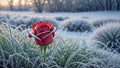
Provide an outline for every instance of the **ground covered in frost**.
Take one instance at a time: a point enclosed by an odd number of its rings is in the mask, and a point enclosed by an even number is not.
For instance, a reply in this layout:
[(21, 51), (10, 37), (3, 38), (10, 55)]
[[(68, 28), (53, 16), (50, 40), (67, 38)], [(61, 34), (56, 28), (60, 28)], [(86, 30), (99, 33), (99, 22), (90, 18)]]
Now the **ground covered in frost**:
[[(118, 53), (115, 49), (115, 51), (108, 48), (97, 48), (98, 44), (94, 43), (95, 42), (89, 39), (95, 30), (97, 30), (96, 25), (92, 25), (95, 21), (95, 24), (99, 25), (99, 22), (105, 23), (112, 22), (117, 22), (118, 26), (119, 27), (120, 21), (120, 12), (118, 11), (108, 11), (90, 12), (70, 13), (44, 13), (24, 12), (18, 12), (4, 11), (0, 11), (0, 67), (6, 68), (7, 67), (17, 68), (21, 67), (28, 68), (74, 68), (72, 67), (81, 68), (120, 68), (120, 53)], [(31, 26), (35, 21), (39, 21), (39, 18), (44, 18), (44, 20), (47, 18), (51, 18), (46, 20), (49, 21), (51, 21), (57, 28), (56, 34), (52, 44), (49, 45), (47, 50), (46, 53), (46, 62), (43, 61), (43, 56), (44, 56), (42, 47), (37, 46), (34, 41), (34, 40), (27, 37), (27, 31), (31, 29), (31, 27), (24, 28), (21, 26), (21, 22), (26, 25), (29, 26)], [(89, 27), (90, 25), (91, 31), (88, 31), (87, 27)], [(65, 27), (66, 29), (62, 30), (61, 25)], [(20, 25), (15, 25), (14, 29), (13, 26), (14, 24), (18, 24)], [(70, 24), (74, 25), (70, 27), (66, 25), (72, 25)], [(67, 28), (71, 30), (67, 32)], [(82, 28), (73, 28), (75, 27), (80, 27)], [(73, 24), (77, 22), (78, 22), (78, 24)], [(5, 18), (3, 17), (1, 17), (5, 15)], [(88, 24), (87, 25), (85, 24), (84, 23), (84, 22)], [(118, 33), (118, 37), (119, 36), (119, 32), (116, 33)], [(119, 42), (119, 38), (118, 39), (118, 44)], [(8, 18), (7, 21), (5, 19)], [(119, 31), (120, 29), (118, 27), (118, 29)], [(81, 24), (79, 24), (80, 21)], [(10, 24), (11, 22), (12, 24), (12, 25)], [(74, 22), (72, 21), (75, 20)]]

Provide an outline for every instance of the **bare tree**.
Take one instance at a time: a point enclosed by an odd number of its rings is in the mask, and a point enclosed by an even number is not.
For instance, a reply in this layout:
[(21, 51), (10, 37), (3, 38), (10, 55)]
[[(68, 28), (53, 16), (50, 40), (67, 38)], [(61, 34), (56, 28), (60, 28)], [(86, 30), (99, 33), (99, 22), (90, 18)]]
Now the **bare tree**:
[(46, 0), (31, 0), (32, 3), (34, 7), (34, 11), (36, 9), (37, 12), (42, 12), (44, 5)]
[[(94, 11), (109, 10), (120, 10), (120, 0), (35, 0), (33, 1), (33, 5), (37, 8), (35, 9), (40, 10), (37, 12), (41, 12), (43, 9), (44, 7), (45, 11), (47, 7), (47, 11), (54, 12), (73, 12), (88, 11)], [(44, 2), (46, 1), (46, 3)]]
[(67, 12), (72, 11), (70, 12), (75, 11), (74, 5), (76, 0), (66, 0), (66, 8), (67, 10), (65, 11), (69, 11)]
[(10, 10), (13, 10), (14, 4), (13, 6), (14, 0), (6, 0), (8, 3), (9, 8), (10, 6)]
[[(59, 10), (58, 4), (59, 6), (58, 1), (59, 0), (47, 0), (48, 4), (49, 11), (52, 12), (57, 11), (58, 8)], [(62, 8), (61, 7), (61, 9), (62, 9)]]
[(72, 11), (73, 3), (71, 2), (75, 0), (47, 0), (48, 4), (50, 8), (51, 13), (52, 12), (56, 11), (57, 12), (63, 12), (68, 11)]
[(118, 11), (119, 9), (120, 11), (120, 0), (116, 0), (116, 3), (117, 7), (116, 5)]

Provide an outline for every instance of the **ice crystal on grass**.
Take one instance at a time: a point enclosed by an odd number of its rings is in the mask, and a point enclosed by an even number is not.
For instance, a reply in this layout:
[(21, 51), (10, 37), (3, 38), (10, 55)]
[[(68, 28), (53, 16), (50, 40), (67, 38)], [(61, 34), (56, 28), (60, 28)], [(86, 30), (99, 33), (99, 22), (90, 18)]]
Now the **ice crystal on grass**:
[[(27, 16), (13, 15), (9, 15), (1, 14), (0, 17), (0, 23), (4, 22), (9, 23), (12, 25), (18, 26), (22, 24), (23, 24), (27, 27), (26, 28), (33, 26), (31, 25), (34, 24), (36, 22), (42, 21), (46, 22), (50, 22), (50, 23), (54, 24), (54, 26), (58, 27), (58, 25), (57, 21), (53, 18), (46, 17), (42, 17), (38, 16), (39, 17), (34, 17), (30, 16), (32, 17)], [(8, 21), (10, 22), (7, 22)]]
[(86, 21), (77, 19), (78, 20), (67, 20), (62, 23), (61, 22), (61, 27), (63, 30), (67, 29), (69, 31), (78, 31), (83, 32), (88, 31), (92, 31), (92, 27), (91, 24)]
[(42, 57), (43, 59), (43, 52), (40, 50), (43, 48), (35, 44), (33, 40), (29, 39), (26, 35), (26, 30), (20, 31), (17, 29), (23, 29), (19, 26), (14, 29), (10, 27), (12, 26), (5, 23), (4, 22), (1, 26), (0, 24), (0, 67), (7, 68), (5, 67), (13, 68), (17, 68), (21, 67), (28, 68), (64, 68), (72, 68), (74, 67), (79, 68), (83, 67), (82, 68), (86, 67), (89, 68), (119, 68), (120, 66), (120, 56), (119, 54), (115, 54), (111, 52), (107, 52), (103, 50), (99, 50), (95, 48), (89, 47), (87, 42), (83, 39), (79, 38), (81, 37), (76, 38), (72, 37), (70, 38), (64, 39), (64, 37), (60, 37), (59, 35), (56, 35), (55, 40), (54, 38), (53, 43), (48, 46), (48, 48), (46, 52), (46, 61), (44, 64)]
[(92, 36), (91, 35), (91, 40), (97, 41), (95, 42), (98, 43), (98, 47), (108, 47), (106, 48), (116, 49), (119, 53), (120, 51), (120, 23), (110, 23), (112, 24), (107, 24), (95, 30)]

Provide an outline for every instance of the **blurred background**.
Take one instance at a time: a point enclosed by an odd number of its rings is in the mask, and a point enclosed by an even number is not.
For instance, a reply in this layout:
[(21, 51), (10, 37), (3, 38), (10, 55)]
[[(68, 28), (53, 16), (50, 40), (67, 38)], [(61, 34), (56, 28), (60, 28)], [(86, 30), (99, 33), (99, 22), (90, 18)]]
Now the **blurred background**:
[(99, 11), (114, 10), (116, 11), (120, 10), (120, 0), (0, 0), (0, 10), (5, 10), (9, 11), (7, 10), (14, 11), (27, 11), (42, 12), (76, 12), (91, 11)]

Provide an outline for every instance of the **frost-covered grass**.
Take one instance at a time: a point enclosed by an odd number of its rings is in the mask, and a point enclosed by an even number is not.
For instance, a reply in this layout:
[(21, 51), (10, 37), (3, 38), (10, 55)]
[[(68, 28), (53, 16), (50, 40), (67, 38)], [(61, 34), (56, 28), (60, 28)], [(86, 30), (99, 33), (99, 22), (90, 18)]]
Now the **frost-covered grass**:
[(18, 68), (22, 67), (27, 68), (75, 68), (73, 67), (80, 68), (120, 68), (120, 54), (118, 53), (109, 52), (103, 49), (97, 49), (92, 45), (94, 44), (89, 43), (83, 38), (82, 37), (84, 36), (80, 36), (76, 38), (72, 37), (64, 38), (63, 34), (57, 33), (56, 34), (54, 39), (52, 43), (47, 48), (46, 62), (43, 62), (43, 50), (41, 46), (34, 44), (36, 43), (32, 40), (34, 39), (29, 39), (26, 34), (27, 30), (21, 30), (23, 29), (19, 26), (14, 29), (12, 28), (13, 26), (9, 24), (3, 23), (4, 24), (0, 25), (0, 67), (6, 68), (7, 67), (14, 68)]
[(40, 21), (49, 22), (53, 24), (54, 24), (54, 26), (58, 27), (58, 24), (56, 20), (52, 18), (47, 17), (33, 16), (26, 16), (16, 15), (4, 14), (0, 14), (0, 23), (9, 21), (9, 23), (13, 25), (18, 26), (22, 24), (26, 26), (24, 27), (28, 27), (27, 28), (32, 26), (33, 23)]
[(92, 26), (88, 21), (77, 19), (73, 20), (67, 20), (62, 23), (61, 22), (60, 28), (64, 30), (73, 31), (85, 32), (86, 31), (92, 31)]
[(112, 49), (117, 51), (120, 52), (120, 23), (112, 23), (104, 25), (99, 28), (96, 29), (92, 35), (90, 40), (95, 41), (96, 41), (97, 45), (97, 47), (102, 47), (103, 49), (103, 47)]
[[(68, 17), (71, 20), (83, 20), (89, 22), (89, 24), (92, 24), (92, 22), (96, 21), (109, 19), (116, 20), (120, 20), (120, 12), (116, 11), (107, 11), (91, 12), (73, 13), (40, 13), (24, 12), (1, 12), (0, 10), (0, 20), (2, 20), (2, 22), (6, 22), (9, 24), (15, 25), (19, 26), (16, 28), (19, 30), (12, 29), (12, 33), (11, 32), (9, 29), (2, 26), (0, 28), (1, 32), (5, 32), (1, 34), (0, 35), (0, 45), (2, 46), (0, 50), (0, 64), (4, 65), (5, 66), (12, 66), (12, 65), (16, 68), (17, 68), (17, 66), (29, 68), (30, 67), (35, 68), (40, 66), (38, 65), (40, 65), (44, 64), (42, 56), (43, 58), (43, 53), (39, 47), (40, 46), (35, 45), (35, 44), (32, 39), (28, 39), (26, 35), (26, 30), (22, 30), (22, 28), (20, 28), (21, 24), (26, 25), (26, 27), (31, 27), (32, 24), (42, 19), (47, 19), (55, 25), (54, 22), (59, 22), (56, 24), (58, 24), (57, 26), (64, 23), (65, 20), (66, 22)], [(90, 35), (94, 35), (92, 34), (94, 33), (90, 32), (85, 33), (85, 37), (84, 34), (83, 36), (81, 31), (79, 34), (79, 31), (77, 32), (62, 31), (61, 29), (58, 29), (56, 33), (56, 35), (55, 39), (51, 45), (48, 47), (52, 50), (47, 49), (47, 61), (45, 64), (46, 65), (49, 67), (55, 66), (60, 67), (72, 67), (77, 67), (76, 64), (78, 67), (84, 68), (82, 67), (93, 68), (91, 67), (100, 68), (98, 67), (107, 68), (115, 68), (113, 67), (119, 68), (120, 61), (118, 60), (120, 59), (119, 54), (115, 54), (112, 52), (106, 49), (105, 50), (101, 49), (97, 50), (94, 46), (99, 46), (98, 44), (88, 43), (88, 42)], [(70, 55), (69, 56), (66, 54), (70, 47), (71, 49), (72, 47), (72, 51), (70, 51)], [(87, 59), (82, 59), (82, 62), (81, 59), (85, 57), (83, 57), (79, 56), (82, 55), (88, 58)], [(94, 53), (94, 51), (97, 55), (96, 57), (93, 53)], [(76, 55), (72, 58), (70, 57), (73, 55)], [(9, 22), (6, 21), (6, 19), (9, 19)], [(86, 56), (86, 54), (89, 54), (89, 56)], [(78, 54), (73, 54), (76, 52)], [(13, 56), (11, 58), (11, 55), (15, 55)], [(81, 53), (84, 52), (84, 51), (87, 53), (85, 53)], [(111, 23), (114, 22), (113, 20)], [(67, 57), (67, 60), (63, 60), (66, 59)], [(2, 17), (2, 13), (3, 13), (3, 15)], [(3, 17), (5, 15), (7, 16)], [(90, 46), (87, 45), (90, 44)], [(53, 50), (53, 52), (50, 51)], [(75, 51), (78, 50), (78, 52)], [(86, 23), (81, 23), (84, 24)], [(16, 26), (11, 26), (14, 27)], [(21, 32), (18, 31), (23, 31)], [(12, 40), (17, 40), (15, 41)], [(84, 43), (85, 40), (85, 45)], [(5, 57), (4, 55), (5, 53)], [(75, 60), (74, 58), (75, 56)], [(35, 63), (35, 67), (34, 65)]]
[(112, 23), (120, 23), (120, 19), (105, 19), (101, 20), (98, 20), (92, 23), (92, 25), (96, 28), (97, 28), (104, 25)]
[[(28, 20), (28, 23), (29, 21), (32, 22), (28, 19), (33, 18), (39, 17), (42, 18), (49, 18), (54, 21), (54, 19), (56, 19), (58, 23), (63, 23), (63, 21), (68, 20), (65, 18), (68, 18), (72, 20), (73, 19), (78, 19), (82, 20), (80, 19), (87, 21), (91, 23), (99, 20), (110, 19), (115, 19), (119, 20), (120, 18), (120, 12), (118, 11), (105, 11), (91, 12), (83, 12), (75, 13), (67, 12), (69, 13), (64, 12), (60, 13), (62, 12), (58, 13), (41, 13), (27, 12), (22, 12), (16, 11), (18, 12), (12, 11), (0, 11), (0, 16), (3, 15), (9, 15), (11, 19), (12, 18), (15, 18), (11, 21), (14, 21), (16, 18), (21, 17), (25, 20)], [(28, 25), (28, 26), (32, 24), (29, 23)]]

